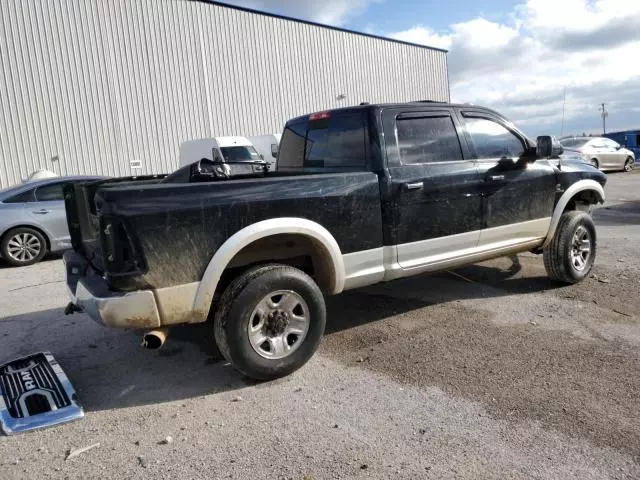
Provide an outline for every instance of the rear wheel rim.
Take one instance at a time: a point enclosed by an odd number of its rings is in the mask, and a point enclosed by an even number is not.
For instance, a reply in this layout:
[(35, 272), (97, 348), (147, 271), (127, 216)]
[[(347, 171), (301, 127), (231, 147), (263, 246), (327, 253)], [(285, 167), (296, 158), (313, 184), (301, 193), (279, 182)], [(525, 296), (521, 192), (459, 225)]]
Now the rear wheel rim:
[(571, 247), (570, 256), (572, 266), (576, 271), (581, 272), (585, 270), (589, 264), (592, 253), (592, 239), (591, 234), (585, 226), (580, 225), (576, 230), (573, 236)]
[(265, 359), (276, 360), (285, 358), (295, 353), (304, 342), (309, 330), (310, 322), (310, 311), (306, 302), (298, 293), (290, 290), (280, 290), (269, 293), (256, 306), (248, 323), (247, 332), (250, 344), (256, 353)]
[(22, 263), (30, 262), (39, 256), (42, 250), (42, 246), (41, 242), (36, 235), (28, 232), (23, 232), (17, 234), (10, 238), (7, 244), (7, 253), (15, 261)]

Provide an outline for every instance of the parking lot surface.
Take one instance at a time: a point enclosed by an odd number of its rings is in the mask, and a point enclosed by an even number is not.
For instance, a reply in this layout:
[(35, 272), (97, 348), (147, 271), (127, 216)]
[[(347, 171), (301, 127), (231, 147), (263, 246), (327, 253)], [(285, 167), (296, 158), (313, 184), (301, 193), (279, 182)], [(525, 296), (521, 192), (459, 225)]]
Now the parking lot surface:
[[(0, 437), (0, 478), (281, 478), (304, 479), (347, 478), (533, 478), (640, 479), (640, 172), (609, 174), (606, 204), (593, 212), (598, 230), (598, 255), (592, 277), (577, 286), (560, 286), (547, 280), (541, 257), (527, 254), (487, 262), (458, 270), (376, 286), (328, 299), (328, 329), (320, 352), (300, 372), (276, 382), (258, 383), (247, 380), (219, 359), (209, 324), (174, 329), (164, 349), (153, 353), (140, 348), (140, 332), (115, 331), (98, 326), (83, 314), (63, 316), (67, 300), (61, 259), (54, 258), (30, 267), (15, 269), (0, 263), (0, 363), (34, 351), (50, 350), (68, 373), (86, 410), (86, 418), (75, 423), (12, 437)], [(98, 447), (65, 462), (67, 451), (98, 443)]]

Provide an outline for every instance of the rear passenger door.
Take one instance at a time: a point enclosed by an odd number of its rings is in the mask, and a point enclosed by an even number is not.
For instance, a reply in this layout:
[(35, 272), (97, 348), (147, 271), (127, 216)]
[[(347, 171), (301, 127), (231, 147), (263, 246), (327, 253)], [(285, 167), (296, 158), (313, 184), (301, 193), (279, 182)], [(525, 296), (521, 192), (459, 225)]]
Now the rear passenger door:
[(389, 217), (394, 226), (391, 230), (390, 241), (397, 245), (398, 262), (402, 268), (410, 268), (433, 264), (459, 255), (462, 250), (475, 248), (478, 241), (481, 224), (481, 203), (479, 195), (479, 176), (474, 161), (468, 159), (468, 151), (464, 139), (460, 137), (460, 125), (450, 109), (439, 109), (428, 110), (392, 109), (383, 111), (383, 123), (390, 180), (390, 194)]
[(63, 197), (63, 187), (66, 182), (57, 182), (46, 185), (37, 187), (35, 192), (36, 202), (30, 205), (28, 211), (34, 223), (41, 225), (50, 234), (51, 246), (53, 250), (60, 248), (70, 247), (70, 237), (67, 224), (65, 207)]
[(545, 160), (531, 161), (523, 156), (529, 145), (525, 137), (508, 122), (487, 112), (461, 111), (461, 118), (464, 122), (469, 145), (477, 161), (482, 199), (482, 231), (478, 245), (480, 249), (502, 248), (512, 244), (516, 245), (542, 238), (547, 234), (554, 205), (557, 180), (556, 168)]

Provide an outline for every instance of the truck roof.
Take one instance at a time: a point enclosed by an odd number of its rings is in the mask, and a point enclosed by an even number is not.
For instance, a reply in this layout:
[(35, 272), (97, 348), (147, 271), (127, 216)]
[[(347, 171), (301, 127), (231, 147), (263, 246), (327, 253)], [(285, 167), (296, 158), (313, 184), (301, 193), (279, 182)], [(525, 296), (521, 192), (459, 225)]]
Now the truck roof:
[(415, 108), (417, 109), (427, 107), (442, 107), (449, 108), (451, 107), (481, 109), (503, 118), (505, 117), (498, 112), (483, 106), (466, 103), (462, 104), (458, 103), (443, 102), (426, 100), (417, 101), (402, 103), (373, 103), (375, 104), (364, 103), (356, 106), (352, 106), (333, 109), (329, 109), (322, 111), (314, 112), (294, 118), (290, 119), (287, 123), (303, 120), (307, 120), (314, 115), (320, 115), (324, 113), (344, 112), (344, 113), (362, 110), (367, 110), (402, 106)]

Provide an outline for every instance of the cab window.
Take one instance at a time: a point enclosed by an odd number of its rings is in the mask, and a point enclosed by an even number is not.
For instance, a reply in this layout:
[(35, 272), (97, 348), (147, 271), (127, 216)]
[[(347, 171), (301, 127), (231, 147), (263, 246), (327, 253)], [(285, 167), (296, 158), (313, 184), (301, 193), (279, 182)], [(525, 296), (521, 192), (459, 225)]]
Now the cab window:
[(481, 159), (508, 158), (517, 158), (523, 155), (525, 151), (525, 146), (522, 140), (516, 135), (498, 122), (484, 118), (467, 117), (465, 120), (466, 128), (476, 152), (476, 158)]
[(329, 112), (316, 117), (312, 115), (308, 119), (300, 120), (287, 124), (282, 139), (278, 156), (278, 170), (310, 168), (348, 168), (352, 169), (365, 167), (366, 163), (365, 134), (365, 124), (362, 112), (344, 113)]
[(400, 116), (396, 119), (396, 127), (397, 143), (402, 164), (417, 164), (463, 160), (463, 155), (456, 129), (451, 117), (447, 115), (417, 117), (412, 115), (407, 117)]

